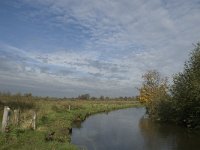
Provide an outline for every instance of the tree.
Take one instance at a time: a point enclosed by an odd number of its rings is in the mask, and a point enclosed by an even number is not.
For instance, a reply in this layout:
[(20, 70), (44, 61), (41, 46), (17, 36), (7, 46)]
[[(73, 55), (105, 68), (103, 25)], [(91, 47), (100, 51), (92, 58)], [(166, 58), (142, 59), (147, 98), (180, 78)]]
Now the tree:
[(94, 97), (89, 98), (92, 100), (96, 100), (97, 98), (93, 96)]
[(160, 119), (159, 113), (158, 111), (160, 106), (163, 106), (160, 104), (162, 104), (168, 99), (169, 99), (168, 91), (167, 78), (162, 78), (160, 74), (160, 73), (155, 70), (150, 70), (142, 76), (143, 80), (143, 82), (142, 86), (139, 90), (140, 93), (139, 98), (140, 102), (146, 105), (147, 112), (151, 118), (158, 119), (158, 118)]
[(80, 99), (85, 100), (89, 100), (90, 98), (90, 94), (83, 94), (77, 97)]
[(104, 97), (104, 96), (101, 95), (99, 99), (102, 100), (106, 99)]
[(177, 115), (176, 118), (178, 122), (183, 124), (189, 127), (200, 127), (200, 43), (197, 43), (197, 44), (191, 54), (190, 60), (186, 62), (184, 67), (184, 71), (176, 75), (173, 80), (174, 84), (172, 86), (171, 90), (173, 98), (173, 100), (176, 110)]

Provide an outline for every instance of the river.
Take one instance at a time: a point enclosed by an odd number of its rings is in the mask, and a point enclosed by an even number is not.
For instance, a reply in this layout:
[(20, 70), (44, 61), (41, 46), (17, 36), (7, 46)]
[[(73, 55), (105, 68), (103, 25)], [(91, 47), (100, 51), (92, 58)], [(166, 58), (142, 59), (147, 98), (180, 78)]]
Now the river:
[(113, 111), (107, 114), (105, 113), (93, 115), (88, 118), (81, 124), (79, 128), (73, 128), (71, 138), (71, 142), (79, 147), (79, 149), (90, 150), (200, 150), (200, 134), (196, 132), (193, 132), (185, 128), (180, 127), (175, 125), (162, 124), (153, 122), (148, 119), (144, 117), (145, 112), (145, 108), (129, 108), (127, 109)]

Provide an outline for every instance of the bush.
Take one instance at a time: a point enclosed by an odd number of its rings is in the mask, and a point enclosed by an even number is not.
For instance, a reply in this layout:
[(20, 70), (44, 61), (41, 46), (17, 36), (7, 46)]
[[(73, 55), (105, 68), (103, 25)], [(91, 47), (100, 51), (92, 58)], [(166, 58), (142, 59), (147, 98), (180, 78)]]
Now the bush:
[[(156, 71), (150, 71), (146, 73), (143, 77), (144, 81), (142, 87), (138, 90), (140, 90), (140, 94), (139, 98), (141, 102), (145, 104), (147, 109), (147, 112), (151, 118), (158, 120), (165, 121), (173, 121), (188, 127), (193, 128), (200, 128), (200, 43), (197, 43), (194, 50), (192, 51), (190, 59), (185, 64), (183, 72), (177, 74), (173, 79), (173, 84), (169, 92), (166, 80), (161, 78), (159, 73)], [(167, 94), (171, 91), (171, 95)]]
[(83, 94), (79, 96), (78, 95), (78, 99), (85, 100), (89, 100), (90, 99), (90, 95), (88, 94)]
[(174, 77), (174, 83), (171, 90), (173, 98), (173, 101), (176, 108), (177, 118), (178, 122), (185, 125), (189, 127), (198, 127), (200, 124), (200, 43), (197, 43), (194, 50), (192, 51), (191, 56), (188, 62), (185, 63), (184, 71), (178, 74)]
[[(167, 79), (161, 77), (160, 73), (154, 70), (151, 70), (149, 71), (143, 75), (144, 82), (143, 83), (141, 88), (139, 89), (140, 93), (139, 99), (141, 103), (145, 104), (147, 110), (147, 114), (153, 119), (160, 120), (160, 119), (165, 117), (162, 117), (167, 115), (163, 113), (168, 111), (169, 110), (163, 111), (164, 108), (164, 110), (167, 108), (163, 107), (163, 104), (169, 104), (165, 102), (169, 97), (168, 92), (168, 90)], [(161, 110), (162, 110), (162, 113), (158, 111)], [(161, 116), (162, 115), (164, 116)]]

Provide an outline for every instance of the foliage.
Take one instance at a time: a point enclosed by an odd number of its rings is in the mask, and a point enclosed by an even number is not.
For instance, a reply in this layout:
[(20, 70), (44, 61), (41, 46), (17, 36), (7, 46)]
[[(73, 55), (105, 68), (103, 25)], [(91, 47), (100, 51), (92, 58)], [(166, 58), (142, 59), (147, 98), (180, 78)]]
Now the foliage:
[(103, 100), (105, 99), (104, 96), (99, 96), (101, 97), (98, 99)]
[(79, 96), (78, 99), (87, 100), (91, 99), (90, 98), (90, 94), (83, 94)]
[(158, 112), (158, 109), (161, 109), (162, 106), (166, 104), (165, 100), (169, 99), (168, 91), (167, 78), (162, 78), (159, 72), (158, 72), (154, 70), (150, 70), (142, 76), (144, 81), (143, 82), (142, 86), (139, 90), (140, 93), (139, 98), (140, 102), (145, 104), (147, 109), (147, 112), (151, 118), (157, 119), (161, 119), (164, 118), (160, 115), (163, 114), (165, 110), (161, 113)]
[[(144, 81), (142, 87), (139, 89), (140, 93), (139, 100), (147, 106), (147, 112), (151, 118), (164, 121), (172, 121), (183, 125), (192, 128), (200, 128), (200, 43), (197, 43), (194, 48), (189, 59), (185, 64), (183, 72), (181, 72), (174, 76), (172, 85), (169, 91), (168, 90), (167, 80), (165, 78), (161, 78), (159, 73), (156, 71), (148, 71), (143, 77)], [(170, 97), (169, 93), (170, 91)]]
[(200, 43), (197, 43), (197, 44), (191, 54), (190, 60), (186, 62), (184, 67), (184, 71), (180, 73), (177, 74), (174, 78), (174, 83), (171, 90), (173, 98), (174, 105), (176, 109), (176, 118), (178, 122), (185, 125), (189, 127), (199, 127), (200, 125)]

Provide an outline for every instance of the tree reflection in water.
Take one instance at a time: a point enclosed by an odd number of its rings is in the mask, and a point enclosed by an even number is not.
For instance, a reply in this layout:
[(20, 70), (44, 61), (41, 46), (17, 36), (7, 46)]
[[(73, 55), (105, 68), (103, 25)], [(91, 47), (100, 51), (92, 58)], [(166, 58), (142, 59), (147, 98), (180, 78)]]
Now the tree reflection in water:
[(150, 119), (143, 117), (142, 117), (139, 122), (139, 125), (141, 133), (144, 139), (144, 141), (145, 149), (154, 150), (199, 150), (200, 148), (200, 134), (196, 132), (188, 130), (188, 129), (180, 127), (175, 125), (171, 125), (162, 123), (155, 122), (150, 120)]

